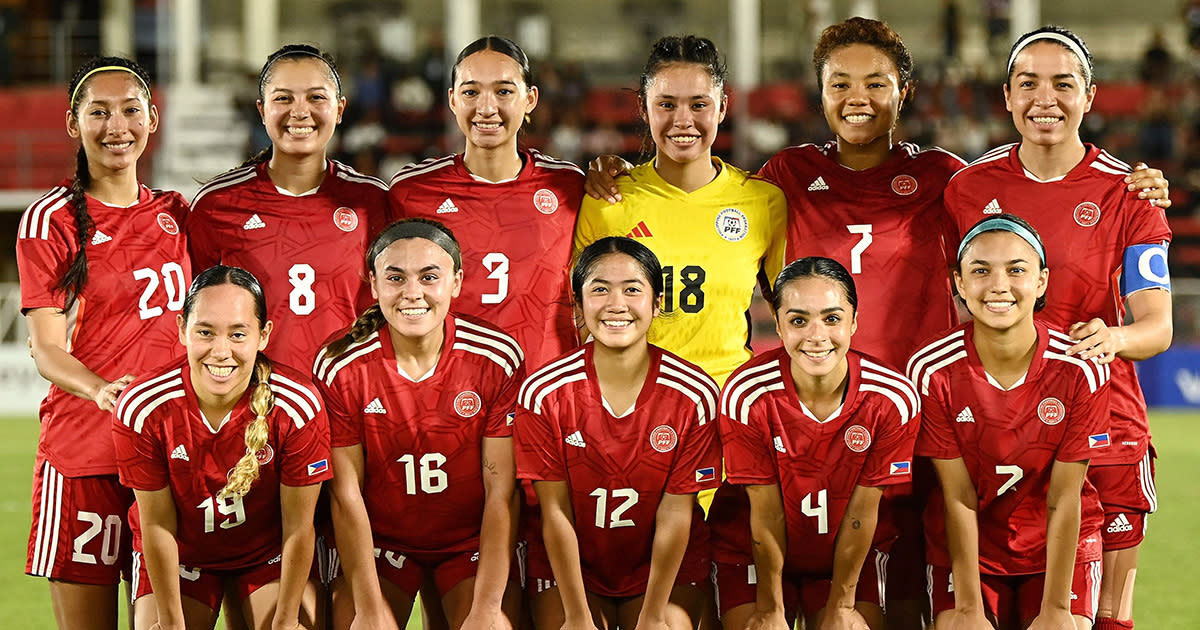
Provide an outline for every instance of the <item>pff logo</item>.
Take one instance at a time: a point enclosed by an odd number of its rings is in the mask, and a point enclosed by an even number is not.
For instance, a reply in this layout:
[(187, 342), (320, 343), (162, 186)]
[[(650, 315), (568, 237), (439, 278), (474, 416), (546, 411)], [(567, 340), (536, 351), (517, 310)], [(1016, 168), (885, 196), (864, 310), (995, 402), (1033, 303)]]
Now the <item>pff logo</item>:
[(671, 451), (676, 447), (678, 440), (676, 431), (671, 427), (667, 425), (660, 425), (651, 431), (649, 440), (652, 448), (657, 452), (664, 453)]
[(860, 425), (853, 425), (847, 429), (844, 435), (845, 443), (850, 450), (857, 453), (863, 452), (869, 448), (871, 443), (871, 436), (868, 430), (864, 427)]
[(481, 410), (482, 404), (480, 396), (473, 391), (468, 390), (460, 393), (455, 397), (453, 405), (455, 410), (461, 417), (468, 418), (474, 416)]
[(1058, 424), (1065, 418), (1066, 412), (1064, 404), (1059, 399), (1052, 397), (1047, 397), (1040, 402), (1037, 408), (1037, 413), (1040, 420), (1047, 425), (1053, 426)]

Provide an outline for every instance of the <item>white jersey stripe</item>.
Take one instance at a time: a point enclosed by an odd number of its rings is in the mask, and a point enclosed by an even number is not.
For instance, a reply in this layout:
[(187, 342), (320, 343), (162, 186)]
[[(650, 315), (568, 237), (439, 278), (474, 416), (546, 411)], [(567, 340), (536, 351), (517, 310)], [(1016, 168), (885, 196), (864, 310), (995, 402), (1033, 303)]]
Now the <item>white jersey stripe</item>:
[(1102, 160), (1107, 164), (1116, 168), (1123, 169), (1127, 174), (1133, 170), (1129, 164), (1121, 160), (1105, 150), (1101, 150), (1097, 157), (1098, 160)]
[(738, 373), (726, 383), (722, 397), (722, 413), (733, 418), (743, 418), (740, 414), (735, 415), (735, 410), (740, 404), (739, 399), (746, 394), (748, 390), (762, 383), (781, 378), (778, 372), (778, 363), (773, 361), (766, 364), (747, 369)]
[(861, 383), (859, 387), (860, 391), (875, 392), (883, 395), (893, 402), (896, 406), (901, 416), (901, 425), (906, 424), (911, 418), (915, 416), (917, 409), (910, 409), (904, 398), (894, 389), (887, 387), (882, 387), (867, 383)]
[(486, 346), (493, 350), (498, 350), (509, 358), (513, 368), (522, 361), (523, 356), (518, 344), (510, 337), (498, 335), (487, 329), (456, 319), (455, 324), (456, 328), (455, 335), (461, 339), (474, 342), (479, 345)]
[(356, 341), (352, 342), (338, 355), (330, 356), (326, 353), (325, 348), (322, 348), (314, 362), (313, 374), (319, 380), (323, 380), (331, 366), (350, 353), (356, 351), (364, 346), (369, 345), (379, 337), (378, 331), (374, 331), (361, 341)]
[(455, 155), (451, 155), (438, 158), (431, 158), (418, 163), (410, 164), (403, 167), (393, 176), (390, 182), (390, 186), (394, 186), (401, 181), (419, 175), (446, 167), (454, 164)]
[(750, 410), (752, 406), (758, 398), (770, 392), (784, 390), (784, 385), (781, 378), (762, 377), (764, 381), (769, 381), (755, 388), (746, 395), (741, 403), (736, 419), (743, 424), (748, 424), (749, 420)]
[[(282, 384), (290, 386), (293, 390), (304, 398), (308, 400), (312, 407), (317, 411), (321, 410), (320, 398), (308, 387), (300, 383), (274, 372), (270, 376), (270, 381), (276, 381)], [(310, 415), (316, 415), (314, 410)]]
[(1127, 172), (1104, 165), (1098, 161), (1093, 161), (1089, 166), (1094, 169), (1107, 173), (1120, 176), (1123, 176), (1129, 174)]
[(955, 343), (964, 338), (966, 332), (959, 330), (947, 336), (937, 340), (916, 351), (909, 360), (904, 372), (909, 379), (916, 386), (918, 373), (922, 366), (929, 362), (933, 357), (927, 356), (933, 354), (943, 352), (947, 346), (953, 346)]
[(548, 384), (533, 396), (533, 405), (525, 407), (536, 413), (541, 413), (541, 403), (545, 397), (561, 386), (577, 381), (586, 380), (587, 376), (586, 371), (581, 370), (573, 373), (570, 373), (557, 381)]
[(381, 342), (376, 338), (375, 341), (365, 345), (352, 352), (344, 353), (338, 357), (337, 361), (333, 365), (328, 367), (327, 373), (323, 375), (318, 375), (319, 379), (324, 381), (327, 385), (331, 385), (337, 374), (344, 368), (352, 363), (360, 357), (364, 356), (382, 348)]
[[(511, 377), (514, 371), (514, 365), (488, 347), (471, 344), (464, 341), (453, 343), (452, 349), (459, 350), (488, 358), (501, 367), (505, 371), (506, 375)], [(459, 335), (466, 338), (469, 335)]]
[(913, 384), (904, 376), (884, 366), (868, 360), (864, 359), (860, 363), (861, 370), (860, 375), (863, 380), (869, 380), (889, 385), (908, 398), (910, 408), (914, 410), (914, 415), (918, 412), (920, 407), (919, 396)]
[[(289, 399), (278, 397), (275, 400), (275, 406), (287, 413), (292, 419), (297, 429), (303, 428), (305, 424), (305, 418), (296, 408)], [(273, 391), (279, 391), (275, 388), (272, 388)], [(307, 418), (312, 419), (311, 416)]]
[(1066, 355), (1048, 350), (1043, 353), (1043, 357), (1049, 360), (1056, 360), (1063, 361), (1078, 366), (1084, 374), (1087, 380), (1090, 392), (1094, 393), (1102, 383), (1097, 383), (1097, 376), (1093, 371), (1088, 369), (1087, 364), (1082, 360), (1076, 357)]
[(49, 235), (40, 235), (37, 229), (42, 223), (42, 213), (45, 208), (52, 205), (56, 209), (66, 204), (69, 199), (69, 191), (65, 188), (60, 186), (53, 189), (48, 193), (31, 204), (22, 215), (19, 226), (18, 238), (45, 238)]
[(201, 198), (210, 192), (232, 186), (253, 179), (257, 176), (255, 164), (245, 167), (234, 169), (224, 174), (218, 176), (200, 188), (190, 204), (190, 208), (194, 208)]
[(553, 361), (539, 369), (526, 379), (520, 390), (518, 397), (519, 403), (527, 409), (532, 409), (532, 397), (536, 394), (536, 390), (548, 382), (571, 370), (579, 369), (584, 366), (583, 359), (586, 349), (582, 348), (566, 356)]
[(183, 396), (184, 392), (181, 377), (162, 383), (137, 395), (137, 400), (132, 401), (120, 417), (123, 423), (140, 434), (145, 417), (159, 405), (169, 399)]
[(164, 402), (177, 398), (181, 398), (186, 395), (182, 388), (169, 391), (150, 402), (137, 413), (132, 428), (137, 433), (141, 433), (145, 420), (151, 412)]
[(274, 384), (270, 384), (269, 386), (275, 397), (275, 404), (280, 404), (286, 401), (295, 411), (303, 416), (301, 423), (298, 428), (305, 422), (312, 420), (315, 417), (317, 410), (310, 405), (308, 400), (290, 388)]
[(178, 368), (146, 381), (135, 386), (124, 392), (116, 411), (118, 417), (122, 416), (127, 405), (132, 403), (130, 401), (146, 390), (155, 387), (164, 382), (175, 378), (179, 378), (181, 384), (182, 368)]
[(656, 380), (657, 384), (679, 391), (692, 400), (696, 407), (696, 412), (699, 425), (703, 426), (709, 421), (711, 412), (702, 399), (700, 393), (693, 388), (672, 378), (670, 378), (660, 375)]
[(924, 395), (929, 395), (929, 382), (933, 374), (942, 368), (967, 357), (967, 353), (965, 348), (931, 366), (928, 369), (924, 374), (919, 385), (920, 392)]

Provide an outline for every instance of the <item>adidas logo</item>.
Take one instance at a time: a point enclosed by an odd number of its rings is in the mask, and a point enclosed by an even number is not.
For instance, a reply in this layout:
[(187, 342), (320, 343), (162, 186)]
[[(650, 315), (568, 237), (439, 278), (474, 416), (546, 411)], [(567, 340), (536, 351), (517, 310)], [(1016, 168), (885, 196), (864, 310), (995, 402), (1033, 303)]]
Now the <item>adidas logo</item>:
[(184, 446), (181, 444), (174, 448), (169, 459), (180, 459), (184, 461), (190, 461)]
[(364, 409), (364, 413), (385, 414), (386, 411), (380, 400), (376, 396)]
[(807, 191), (820, 191), (829, 190), (828, 185), (824, 182), (823, 177), (820, 176), (810, 184)]
[(1132, 531), (1133, 527), (1124, 514), (1120, 513), (1107, 528), (1108, 533), (1120, 533)]
[(974, 423), (975, 420), (971, 411), (969, 407), (965, 407), (956, 417), (956, 422), (961, 423)]
[(632, 238), (643, 237), (649, 237), (653, 236), (644, 221), (640, 221), (630, 232), (626, 234), (626, 237)]
[(586, 447), (586, 445), (580, 431), (576, 431), (565, 438), (565, 442), (570, 445), (582, 448)]
[(93, 237), (91, 241), (91, 245), (98, 245), (112, 240), (111, 237), (98, 230), (96, 230)]
[(459, 210), (452, 201), (447, 197), (439, 206), (436, 211), (437, 214), (455, 213), (459, 212)]
[(1001, 214), (1003, 211), (998, 202), (997, 199), (993, 199), (986, 204), (983, 210), (983, 214), (988, 215)]
[(262, 219), (257, 214), (253, 214), (243, 225), (244, 230), (249, 230), (265, 228), (266, 226)]
[(775, 436), (774, 441), (774, 446), (775, 450), (781, 453), (786, 453), (786, 449), (782, 441), (781, 436)]

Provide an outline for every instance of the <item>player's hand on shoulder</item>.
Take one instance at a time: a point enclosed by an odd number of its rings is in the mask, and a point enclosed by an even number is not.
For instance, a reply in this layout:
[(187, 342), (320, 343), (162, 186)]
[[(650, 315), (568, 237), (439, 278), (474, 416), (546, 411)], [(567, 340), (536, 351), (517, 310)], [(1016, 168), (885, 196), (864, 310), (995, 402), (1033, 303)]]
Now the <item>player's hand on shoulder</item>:
[(603, 199), (611, 203), (618, 203), (622, 198), (615, 181), (617, 176), (626, 175), (633, 169), (633, 165), (616, 155), (601, 155), (589, 163), (585, 184), (585, 192), (590, 196), (597, 199)]
[(1067, 356), (1077, 356), (1083, 360), (1096, 359), (1099, 364), (1111, 363), (1124, 348), (1124, 333), (1109, 327), (1100, 318), (1093, 318), (1091, 321), (1074, 323), (1068, 331), (1069, 337), (1077, 343), (1066, 350)]
[(93, 400), (100, 410), (108, 412), (114, 410), (116, 402), (120, 394), (128, 384), (135, 380), (136, 376), (128, 374), (120, 378), (109, 383), (98, 390)]
[(827, 606), (817, 630), (871, 630), (865, 619), (855, 608), (849, 608)]
[(1145, 163), (1138, 162), (1131, 173), (1125, 179), (1128, 191), (1140, 191), (1138, 195), (1139, 199), (1149, 199), (1151, 204), (1166, 209), (1171, 207), (1172, 203), (1169, 197), (1169, 182), (1161, 170), (1148, 167)]

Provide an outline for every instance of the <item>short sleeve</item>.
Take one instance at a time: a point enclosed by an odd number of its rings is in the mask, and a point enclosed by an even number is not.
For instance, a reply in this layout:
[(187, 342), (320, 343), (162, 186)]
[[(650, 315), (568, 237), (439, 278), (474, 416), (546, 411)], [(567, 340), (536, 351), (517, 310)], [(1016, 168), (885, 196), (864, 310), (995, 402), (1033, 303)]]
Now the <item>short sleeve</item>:
[(347, 388), (345, 383), (336, 379), (332, 385), (328, 385), (317, 378), (316, 386), (325, 403), (330, 439), (329, 443), (332, 448), (353, 446), (363, 443), (363, 427), (360, 418), (348, 412), (344, 395)]
[(915, 455), (939, 459), (955, 459), (963, 456), (955, 434), (945, 401), (946, 386), (935, 378), (934, 382), (929, 384), (929, 395), (922, 395), (921, 415), (915, 449)]
[(169, 473), (166, 454), (162, 447), (161, 440), (152, 434), (153, 425), (158, 419), (155, 414), (144, 420), (142, 432), (136, 432), (114, 414), (114, 420), (112, 437), (114, 444), (120, 483), (125, 486), (135, 490), (150, 491), (160, 490), (169, 486)]
[[(1056, 460), (1066, 462), (1084, 461), (1098, 456), (1099, 452), (1110, 448), (1109, 426), (1111, 414), (1109, 405), (1110, 385), (1106, 378), (1103, 383), (1098, 383), (1094, 392), (1085, 375), (1081, 371), (1072, 405), (1067, 411), (1067, 429), (1055, 455)], [(1085, 367), (1100, 378), (1104, 378), (1108, 373), (1107, 366), (1099, 366), (1091, 359)]]
[(687, 420), (680, 442), (681, 447), (675, 461), (666, 486), (665, 491), (672, 494), (693, 494), (703, 490), (716, 488), (719, 484), (721, 474), (721, 449), (717, 421), (700, 422), (698, 414), (692, 413)]
[(773, 449), (773, 438), (767, 421), (759, 405), (753, 405), (747, 413), (745, 423), (722, 412), (720, 418), (721, 441), (726, 477), (730, 483), (745, 485), (766, 485), (779, 483), (778, 469)]
[(763, 264), (763, 268), (767, 276), (768, 285), (773, 286), (775, 280), (786, 263), (787, 209), (787, 202), (784, 192), (776, 186), (770, 185), (771, 190), (768, 196), (768, 215), (770, 219), (770, 229), (768, 246)]
[(301, 427), (297, 427), (288, 415), (276, 410), (274, 420), (287, 430), (280, 430), (280, 448), (282, 452), (280, 474), (280, 482), (289, 486), (299, 486), (312, 485), (332, 478), (333, 474), (330, 458), (330, 430), (329, 419), (324, 408), (314, 414), (312, 418)]
[(911, 482), (912, 461), (921, 418), (920, 413), (905, 423), (899, 411), (890, 401), (882, 404), (876, 424), (876, 438), (872, 443), (859, 480), (858, 485), (873, 487), (892, 485)]
[(220, 263), (222, 256), (211, 221), (211, 194), (195, 199), (186, 220), (185, 229), (187, 235), (188, 249), (194, 271), (198, 272), (209, 268)]
[(503, 370), (497, 368), (495, 372), (499, 378), (503, 379), (497, 388), (495, 396), (488, 406), (488, 414), (485, 430), (485, 437), (501, 438), (506, 437), (512, 437), (517, 405), (516, 399), (521, 384), (525, 378), (525, 371), (524, 364), (519, 364), (511, 376), (504, 374)]
[(601, 214), (608, 210), (615, 211), (623, 205), (623, 201), (612, 205), (606, 200), (600, 200), (593, 198), (589, 195), (585, 195), (582, 200), (579, 213), (577, 218), (574, 236), (573, 250), (571, 260), (576, 260), (583, 249), (595, 241), (604, 236), (601, 220)]
[(564, 456), (560, 446), (565, 443), (562, 438), (560, 428), (553, 418), (553, 407), (549, 400), (543, 400), (538, 413), (522, 405), (517, 406), (513, 428), (514, 448), (518, 478), (527, 479), (534, 481), (561, 481), (567, 478)]
[[(58, 285), (60, 279), (75, 256), (78, 248), (73, 242), (75, 236), (60, 223), (47, 219), (39, 221), (32, 208), (22, 218), (16, 246), (17, 261), (19, 272), (22, 312), (37, 308), (48, 307), (62, 309), (65, 305), (65, 293)], [(56, 213), (69, 212), (69, 207), (57, 209)]]

